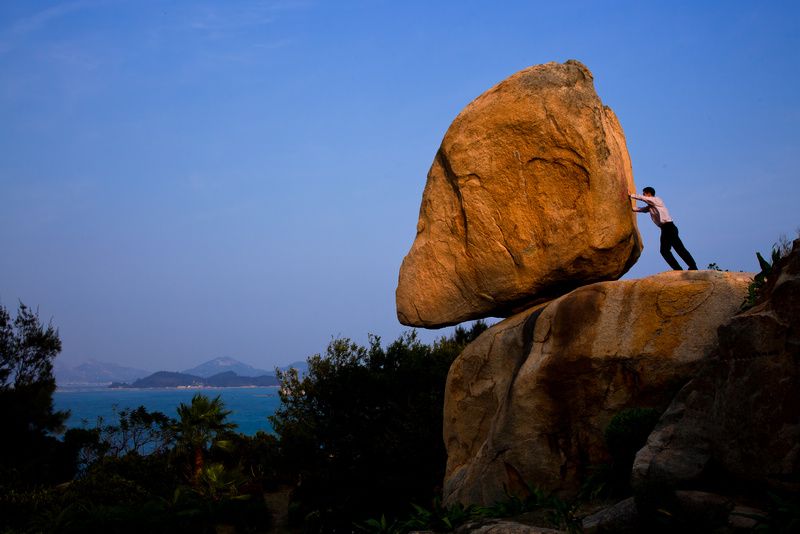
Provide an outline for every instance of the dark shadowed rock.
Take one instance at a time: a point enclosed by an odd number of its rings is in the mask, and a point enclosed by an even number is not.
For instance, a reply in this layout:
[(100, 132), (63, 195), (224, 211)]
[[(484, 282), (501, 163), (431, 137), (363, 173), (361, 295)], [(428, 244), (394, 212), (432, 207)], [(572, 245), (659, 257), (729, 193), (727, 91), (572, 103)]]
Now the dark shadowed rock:
[(476, 522), (470, 522), (457, 529), (457, 534), (565, 534), (564, 531), (541, 527), (528, 525), (511, 520), (495, 519), (489, 519)]
[(662, 418), (645, 446), (637, 455), (631, 481), (637, 486), (655, 478), (675, 483), (697, 480), (705, 471), (711, 460), (736, 477), (773, 487), (797, 489), (800, 478), (800, 327), (800, 240), (795, 240), (791, 253), (777, 262), (757, 306), (724, 322), (718, 329), (719, 344), (695, 378), (683, 388)]

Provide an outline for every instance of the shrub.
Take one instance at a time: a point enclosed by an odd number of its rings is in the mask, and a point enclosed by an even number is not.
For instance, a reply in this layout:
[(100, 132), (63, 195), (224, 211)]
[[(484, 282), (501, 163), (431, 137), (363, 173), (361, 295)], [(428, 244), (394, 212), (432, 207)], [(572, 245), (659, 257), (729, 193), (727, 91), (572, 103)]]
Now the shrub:
[(608, 452), (615, 460), (622, 461), (632, 460), (636, 453), (645, 445), (647, 438), (655, 426), (660, 416), (659, 412), (652, 408), (632, 408), (619, 413), (614, 416), (606, 427), (604, 437)]
[(6, 490), (0, 491), (0, 532), (4, 532), (24, 529), (31, 518), (47, 513), (48, 511), (62, 508), (59, 498), (60, 490), (53, 488), (40, 488), (25, 490)]
[(135, 453), (130, 453), (118, 458), (106, 457), (102, 462), (97, 464), (89, 471), (89, 475), (96, 478), (104, 478), (117, 477), (132, 482), (138, 486), (146, 489), (149, 494), (156, 497), (167, 498), (173, 495), (175, 488), (179, 486), (181, 479), (177, 467), (173, 464), (169, 463), (167, 454), (154, 454), (142, 456)]
[(651, 408), (633, 408), (616, 414), (607, 425), (604, 434), (604, 440), (608, 451), (613, 459), (611, 464), (591, 466), (594, 472), (586, 481), (581, 491), (581, 499), (590, 500), (600, 496), (609, 497), (619, 497), (630, 495), (631, 488), (629, 483), (632, 466), (636, 453), (645, 445), (647, 438), (652, 431), (660, 416), (658, 412)]
[(69, 484), (65, 490), (63, 498), (68, 503), (74, 503), (85, 509), (89, 509), (96, 506), (110, 507), (114, 506), (139, 507), (152, 498), (152, 494), (142, 487), (134, 482), (123, 478), (117, 475), (109, 475), (99, 472), (93, 472)]

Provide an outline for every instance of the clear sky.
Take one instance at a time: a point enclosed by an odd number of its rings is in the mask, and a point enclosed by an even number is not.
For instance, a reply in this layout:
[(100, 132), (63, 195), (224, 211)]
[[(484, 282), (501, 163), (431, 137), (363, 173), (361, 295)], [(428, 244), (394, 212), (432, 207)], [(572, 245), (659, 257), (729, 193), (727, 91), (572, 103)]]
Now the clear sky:
[[(439, 1), (337, 0), (217, 1), (88, 0), (0, 2), (0, 301), (14, 313), (19, 298), (60, 329), (64, 362), (73, 365), (90, 358), (151, 370), (181, 370), (224, 355), (268, 370), (322, 352), (334, 335), (365, 343), (369, 332), (391, 342), (406, 328), (397, 323), (394, 296), (400, 263), (412, 244), (427, 172), (450, 121), (473, 99), (514, 72), (536, 64), (577, 58), (593, 72), (598, 96), (616, 112), (625, 132), (638, 190), (650, 184), (666, 202), (686, 244), (702, 268), (713, 261), (728, 270), (757, 271), (756, 250), (766, 254), (782, 233), (795, 238), (800, 221), (800, 1)], [(658, 253), (658, 231), (646, 215), (638, 215), (646, 250), (627, 278), (646, 276), (668, 269)], [(452, 331), (419, 331), (426, 342)]]

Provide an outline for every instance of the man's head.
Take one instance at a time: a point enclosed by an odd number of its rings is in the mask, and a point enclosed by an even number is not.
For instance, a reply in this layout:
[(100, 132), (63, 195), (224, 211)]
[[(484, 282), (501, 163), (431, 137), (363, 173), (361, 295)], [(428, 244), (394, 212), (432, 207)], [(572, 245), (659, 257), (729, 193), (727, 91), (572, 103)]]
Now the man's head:
[(653, 197), (655, 196), (655, 192), (654, 188), (650, 187), (646, 187), (642, 189), (644, 197), (645, 196)]

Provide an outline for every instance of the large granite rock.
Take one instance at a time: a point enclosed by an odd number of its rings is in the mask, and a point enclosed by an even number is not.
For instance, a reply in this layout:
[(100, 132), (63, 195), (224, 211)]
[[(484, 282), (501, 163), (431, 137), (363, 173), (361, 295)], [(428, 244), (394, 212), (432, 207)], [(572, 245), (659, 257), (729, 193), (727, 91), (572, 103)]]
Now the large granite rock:
[(563, 64), (553, 63), (535, 66), (516, 73), (475, 99), (453, 121), (431, 166), (422, 199), (416, 238), (401, 267), (396, 295), (398, 318), (402, 324), (433, 328), (487, 316), (506, 317), (536, 303), (558, 297), (581, 285), (620, 278), (636, 261), (641, 251), (641, 240), (626, 190), (635, 190), (631, 166), (622, 129), (612, 110), (604, 106), (594, 90), (592, 73), (578, 61), (570, 60)]
[(490, 505), (504, 496), (504, 483), (512, 492), (528, 482), (553, 490), (577, 488), (585, 478), (587, 467), (609, 461), (603, 442), (603, 430), (613, 415), (627, 408), (649, 406), (665, 410), (672, 397), (666, 393), (693, 375), (716, 341), (716, 327), (738, 310), (752, 274), (708, 271), (672, 271), (641, 279), (597, 283), (577, 289), (554, 301), (530, 309), (494, 325), (469, 345), (454, 363), (448, 376), (445, 398), (444, 435), (448, 456), (444, 493), (446, 503)]
[(699, 480), (713, 460), (715, 472), (721, 468), (737, 478), (772, 487), (800, 490), (800, 238), (794, 242), (792, 252), (777, 263), (756, 307), (726, 320), (718, 329), (719, 343), (695, 378), (682, 389), (659, 422), (644, 448), (636, 455), (631, 482), (637, 486), (653, 479), (676, 484)]

